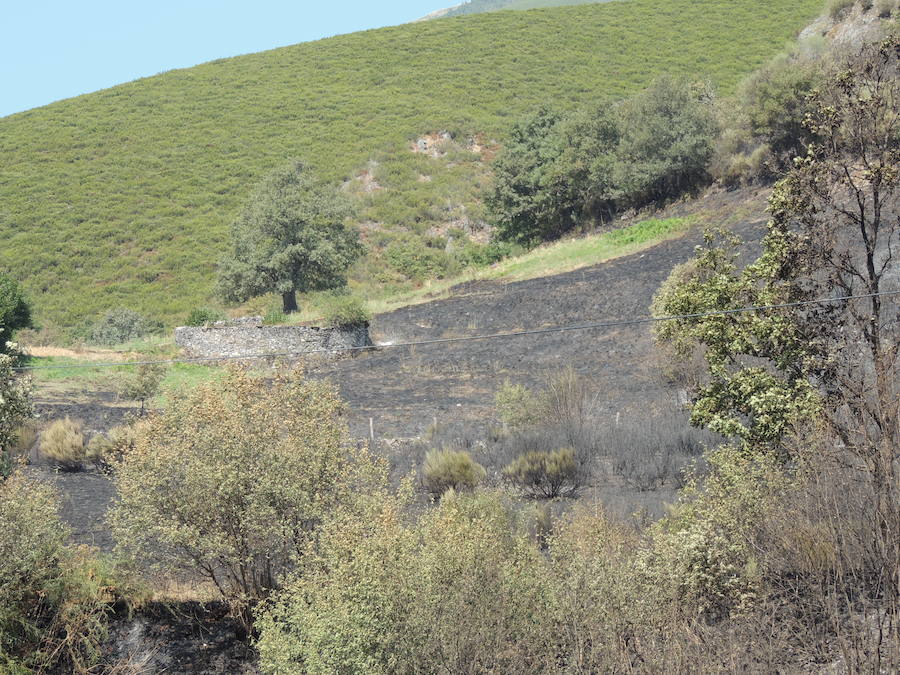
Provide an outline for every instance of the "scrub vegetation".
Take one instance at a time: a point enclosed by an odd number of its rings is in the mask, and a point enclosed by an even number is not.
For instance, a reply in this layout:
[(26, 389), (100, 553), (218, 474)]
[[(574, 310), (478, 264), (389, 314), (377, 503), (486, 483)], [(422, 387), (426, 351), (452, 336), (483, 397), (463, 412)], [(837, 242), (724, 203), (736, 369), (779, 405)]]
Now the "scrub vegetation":
[[(348, 35), (173, 71), (0, 119), (0, 150), (4, 158), (0, 184), (0, 235), (7, 244), (0, 251), (0, 266), (9, 269), (31, 297), (38, 322), (61, 326), (70, 337), (108, 310), (124, 306), (171, 325), (214, 300), (215, 266), (227, 248), (229, 227), (261, 179), (293, 156), (310, 162), (324, 181), (342, 185), (357, 200), (364, 241), (373, 252), (350, 272), (351, 285), (402, 290), (416, 285), (408, 276), (385, 265), (380, 253), (401, 240), (442, 252), (453, 227), (474, 228), (484, 218), (481, 196), (487, 186), (490, 160), (516, 118), (548, 100), (564, 109), (618, 100), (646, 88), (660, 75), (707, 78), (723, 96), (732, 93), (743, 76), (773, 57), (821, 8), (820, 0), (631, 0), (624, 2), (452, 18)], [(447, 276), (431, 267), (423, 275)]]

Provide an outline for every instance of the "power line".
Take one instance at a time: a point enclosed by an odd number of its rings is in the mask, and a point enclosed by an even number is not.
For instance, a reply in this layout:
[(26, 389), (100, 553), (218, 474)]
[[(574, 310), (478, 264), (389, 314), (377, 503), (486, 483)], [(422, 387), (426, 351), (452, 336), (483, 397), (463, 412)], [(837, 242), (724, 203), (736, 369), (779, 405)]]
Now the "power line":
[(203, 357), (187, 357), (170, 359), (83, 364), (67, 364), (15, 367), (15, 371), (29, 371), (86, 368), (107, 368), (146, 365), (168, 365), (180, 363), (196, 363), (279, 358), (293, 358), (320, 353), (341, 353), (365, 351), (373, 349), (388, 349), (507, 338), (629, 326), (669, 321), (730, 315), (770, 309), (793, 308), (877, 297), (900, 295), (900, 290), (881, 292), (767, 305), (758, 305), (717, 311), (656, 317), (651, 316), (627, 319), (543, 328), (501, 333), (424, 340), (330, 349), (317, 349), (300, 352), (280, 352), (233, 356)]

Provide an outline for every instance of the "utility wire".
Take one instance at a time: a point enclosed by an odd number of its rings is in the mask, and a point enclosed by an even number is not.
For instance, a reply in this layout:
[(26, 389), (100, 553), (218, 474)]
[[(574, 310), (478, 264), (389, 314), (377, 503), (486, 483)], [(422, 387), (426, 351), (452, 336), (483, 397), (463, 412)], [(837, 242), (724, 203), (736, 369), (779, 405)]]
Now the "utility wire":
[(560, 326), (501, 333), (424, 340), (330, 349), (323, 348), (299, 352), (280, 352), (233, 356), (201, 357), (187, 357), (171, 359), (99, 363), (67, 364), (14, 367), (15, 372), (29, 371), (86, 368), (107, 368), (146, 365), (168, 365), (180, 363), (195, 363), (278, 358), (294, 358), (319, 353), (341, 353), (465, 342), (587, 330), (601, 329), (654, 323), (666, 321), (723, 316), (772, 309), (793, 308), (877, 297), (900, 295), (900, 290), (766, 305), (760, 305), (708, 312), (617, 320)]

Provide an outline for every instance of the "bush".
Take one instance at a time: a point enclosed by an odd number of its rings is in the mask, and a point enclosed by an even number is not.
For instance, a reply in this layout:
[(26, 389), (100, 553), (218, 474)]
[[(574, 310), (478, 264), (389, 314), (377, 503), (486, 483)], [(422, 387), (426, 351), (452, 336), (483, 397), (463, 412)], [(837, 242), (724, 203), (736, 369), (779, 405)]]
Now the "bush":
[(519, 429), (528, 427), (538, 421), (539, 412), (537, 399), (534, 394), (523, 385), (514, 385), (507, 380), (500, 388), (495, 395), (495, 407), (500, 421), (512, 429)]
[(443, 450), (432, 450), (426, 454), (423, 470), (423, 482), (427, 490), (433, 495), (441, 496), (448, 490), (473, 489), (487, 476), (484, 467), (474, 461), (469, 453), (463, 451)]
[(411, 280), (418, 281), (431, 278), (443, 278), (449, 275), (454, 269), (453, 261), (443, 250), (432, 247), (419, 240), (408, 239), (390, 244), (385, 250), (384, 255), (391, 267)]
[(107, 585), (108, 578), (98, 576), (96, 563), (88, 552), (67, 550), (65, 543), (69, 533), (58, 517), (59, 504), (54, 492), (45, 483), (29, 480), (18, 471), (0, 484), (0, 633), (0, 670), (13, 673), (38, 672), (70, 672), (85, 673), (99, 661), (101, 643), (105, 635), (105, 616), (112, 601), (114, 585)]
[(495, 494), (466, 495), (448, 494), (437, 507), (409, 525), (403, 501), (376, 502), (365, 512), (340, 518), (324, 527), (319, 545), (298, 574), (258, 621), (261, 671), (271, 673), (305, 672), (518, 673), (550, 672), (553, 668), (552, 622), (545, 619), (553, 603), (546, 561), (517, 526), (515, 517)]
[(287, 316), (280, 307), (273, 306), (267, 311), (263, 317), (263, 321), (264, 325), (280, 325), (285, 323)]
[(324, 313), (324, 323), (330, 327), (341, 327), (359, 325), (367, 325), (371, 319), (371, 314), (360, 299), (354, 296), (335, 296), (326, 302)]
[(13, 357), (0, 352), (0, 480), (11, 472), (15, 454), (22, 431), (34, 414), (30, 380), (17, 376), (13, 368), (15, 364)]
[(504, 477), (516, 487), (533, 496), (552, 498), (575, 495), (582, 484), (581, 472), (573, 449), (561, 449), (551, 452), (529, 452), (515, 460), (503, 470)]
[(146, 402), (157, 395), (161, 385), (166, 376), (168, 369), (166, 364), (152, 363), (137, 364), (131, 372), (120, 377), (117, 386), (118, 393), (122, 398), (140, 402), (141, 406), (141, 413), (143, 413)]
[(100, 470), (105, 473), (110, 473), (115, 465), (122, 460), (126, 453), (134, 448), (136, 440), (135, 425), (126, 424), (114, 427), (104, 434), (100, 433), (96, 434), (91, 438), (86, 450), (86, 458), (93, 463)]
[(72, 420), (68, 417), (61, 420), (54, 420), (40, 435), (40, 451), (43, 456), (54, 463), (59, 468), (66, 471), (76, 471), (83, 468), (83, 463), (87, 456), (81, 422)]
[(11, 341), (14, 332), (19, 329), (32, 327), (31, 316), (31, 310), (18, 284), (11, 278), (0, 271), (0, 354), (8, 353), (7, 342)]
[(206, 383), (173, 399), (165, 410), (136, 426), (134, 446), (115, 467), (114, 479), (120, 497), (109, 516), (119, 550), (168, 573), (183, 572), (202, 576), (212, 582), (248, 627), (253, 606), (277, 587), (331, 509), (370, 488), (368, 455), (347, 449), (348, 435), (342, 415), (343, 406), (332, 384), (322, 381), (307, 381), (297, 372), (279, 374), (273, 381), (253, 377), (243, 370), (233, 370), (222, 380)]
[(828, 11), (831, 18), (835, 20), (843, 19), (855, 3), (856, 0), (830, 0)]
[(223, 311), (207, 307), (195, 308), (189, 313), (185, 323), (186, 326), (198, 327), (224, 320), (227, 318)]
[(130, 309), (122, 308), (109, 311), (93, 325), (90, 330), (89, 341), (94, 344), (105, 346), (112, 346), (117, 345), (152, 334), (161, 332), (163, 324), (149, 319)]

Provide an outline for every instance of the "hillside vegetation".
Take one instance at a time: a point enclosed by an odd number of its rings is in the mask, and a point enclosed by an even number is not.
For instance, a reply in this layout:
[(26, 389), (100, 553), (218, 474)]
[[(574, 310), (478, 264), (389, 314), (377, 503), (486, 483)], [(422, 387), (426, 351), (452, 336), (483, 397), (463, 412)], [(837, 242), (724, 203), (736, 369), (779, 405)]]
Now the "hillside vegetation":
[[(488, 162), (516, 116), (547, 100), (564, 108), (622, 98), (664, 73), (707, 77), (726, 95), (742, 77), (776, 53), (821, 7), (820, 0), (631, 0), (627, 2), (462, 17), (358, 33), (174, 71), (0, 119), (0, 265), (25, 284), (39, 321), (72, 329), (109, 308), (124, 305), (171, 323), (212, 297), (215, 264), (226, 248), (228, 226), (259, 179), (292, 156), (307, 159), (328, 180), (340, 182), (356, 197), (367, 243), (378, 251), (411, 232), (440, 237), (452, 226), (479, 222), (482, 214), (478, 197), (486, 184)], [(378, 274), (384, 267), (371, 257), (359, 265), (354, 277), (378, 284), (408, 285), (408, 281)], [(417, 138), (445, 129), (454, 136), (417, 153)]]
[(454, 7), (448, 8), (443, 16), (449, 17), (489, 12), (501, 10), (517, 10), (587, 4), (607, 2), (611, 0), (472, 0)]

